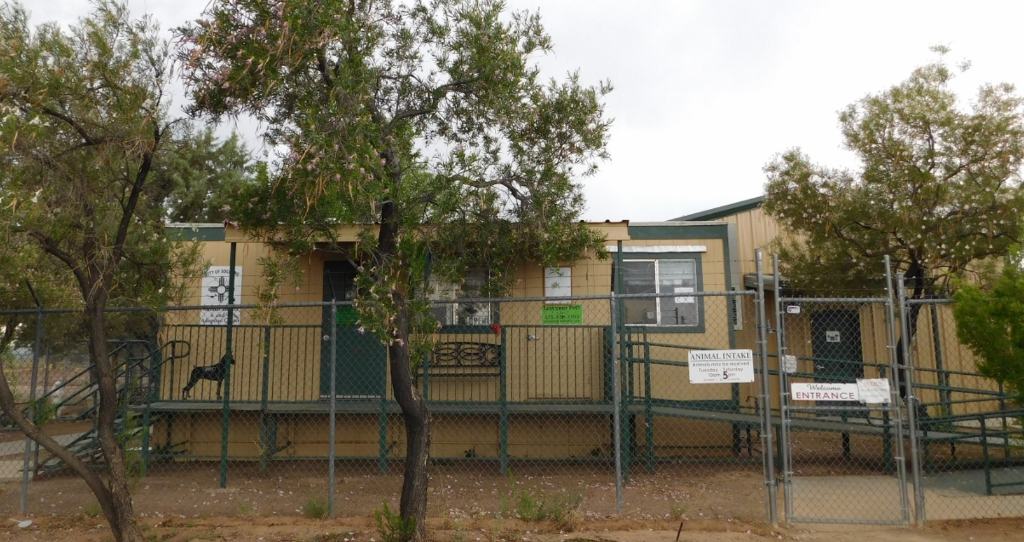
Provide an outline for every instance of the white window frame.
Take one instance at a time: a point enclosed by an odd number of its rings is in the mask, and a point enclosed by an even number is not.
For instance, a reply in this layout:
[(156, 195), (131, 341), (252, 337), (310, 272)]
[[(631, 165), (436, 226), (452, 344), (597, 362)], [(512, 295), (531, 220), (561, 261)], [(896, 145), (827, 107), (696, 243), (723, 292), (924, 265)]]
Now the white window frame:
[[(698, 296), (700, 280), (699, 279), (700, 267), (697, 258), (675, 257), (667, 258), (633, 258), (620, 260), (622, 264), (633, 262), (654, 262), (654, 272), (655, 300), (656, 323), (636, 323), (624, 322), (624, 325), (633, 326), (682, 328), (699, 328), (702, 323), (702, 313)], [(662, 261), (671, 261), (690, 262), (693, 267), (694, 301), (696, 308), (696, 319), (693, 323), (683, 324), (668, 324), (662, 323), (662, 315), (661, 306), (663, 297), (667, 297), (669, 293), (660, 291), (660, 270)], [(622, 273), (621, 268), (618, 272)]]
[[(486, 320), (486, 323), (462, 323), (458, 322), (459, 311), (464, 303), (458, 302), (463, 293), (462, 289), (466, 282), (464, 277), (460, 285), (441, 281), (435, 277), (431, 277), (428, 286), (430, 288), (429, 299), (434, 307), (440, 305), (444, 308), (445, 320), (439, 322), (442, 328), (453, 327), (488, 326), (495, 322), (495, 303), (470, 302), (465, 304), (477, 306), (481, 314), (477, 317)], [(457, 291), (454, 298), (438, 297), (438, 291)], [(486, 278), (486, 270), (479, 270), (484, 273)]]

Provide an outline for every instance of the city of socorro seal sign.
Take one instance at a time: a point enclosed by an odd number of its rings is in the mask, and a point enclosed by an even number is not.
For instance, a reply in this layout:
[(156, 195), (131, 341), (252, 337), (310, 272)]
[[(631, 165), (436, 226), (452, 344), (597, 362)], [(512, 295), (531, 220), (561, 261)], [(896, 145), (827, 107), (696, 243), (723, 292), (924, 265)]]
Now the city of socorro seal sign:
[(738, 349), (736, 350), (693, 350), (688, 353), (689, 377), (690, 383), (695, 384), (730, 383), (754, 382), (753, 355), (751, 349)]

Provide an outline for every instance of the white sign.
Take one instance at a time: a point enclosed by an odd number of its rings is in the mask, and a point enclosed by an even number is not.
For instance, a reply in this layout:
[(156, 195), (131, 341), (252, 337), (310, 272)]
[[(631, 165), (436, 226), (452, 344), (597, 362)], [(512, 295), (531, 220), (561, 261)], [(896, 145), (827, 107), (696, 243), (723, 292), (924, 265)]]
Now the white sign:
[(857, 379), (857, 384), (860, 402), (868, 404), (888, 404), (890, 401), (890, 393), (889, 380), (884, 379)]
[[(228, 305), (228, 288), (230, 275), (229, 266), (210, 266), (201, 281), (201, 305), (209, 306)], [(205, 309), (200, 312), (200, 324), (222, 326), (227, 324), (227, 309)], [(241, 302), (242, 280), (242, 268), (236, 266), (235, 271), (233, 302), (237, 304)], [(240, 324), (240, 311), (236, 309), (233, 313), (233, 324)]]
[[(568, 297), (572, 295), (571, 284), (571, 267), (546, 267), (544, 271), (544, 293), (545, 297)], [(568, 303), (568, 300), (560, 300), (554, 302), (563, 303)]]
[[(683, 296), (681, 297), (675, 297), (674, 299), (675, 303), (679, 304), (686, 303), (695, 303), (695, 298), (692, 296)], [(690, 287), (676, 286), (673, 293), (677, 294), (684, 293), (690, 293), (694, 292), (694, 288)]]
[(798, 360), (796, 356), (787, 354), (783, 356), (783, 371), (788, 374), (796, 373), (798, 369)]
[(689, 382), (695, 384), (722, 383), (741, 383), (754, 381), (753, 356), (751, 349), (740, 349), (738, 350), (712, 350), (690, 351), (688, 355), (689, 369)]
[(839, 330), (827, 330), (825, 334), (826, 336), (826, 342), (831, 343), (837, 343), (841, 342), (841, 336)]
[(801, 312), (801, 307), (798, 305), (788, 305), (786, 308), (786, 312), (789, 314), (800, 314)]
[(857, 401), (859, 396), (857, 384), (834, 383), (793, 383), (791, 386), (791, 396), (793, 400), (802, 401)]

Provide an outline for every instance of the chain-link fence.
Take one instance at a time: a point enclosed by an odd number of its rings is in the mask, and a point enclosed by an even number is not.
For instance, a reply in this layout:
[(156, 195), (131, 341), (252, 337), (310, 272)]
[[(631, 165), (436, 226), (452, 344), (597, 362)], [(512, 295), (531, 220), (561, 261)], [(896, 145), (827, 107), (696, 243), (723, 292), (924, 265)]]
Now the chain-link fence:
[[(448, 517), (513, 517), (571, 522), (586, 517), (778, 519), (777, 506), (788, 521), (899, 523), (927, 519), (1024, 514), (1020, 413), (996, 382), (979, 375), (975, 361), (957, 339), (948, 301), (915, 301), (882, 288), (859, 297), (812, 297), (774, 272), (757, 274), (745, 290), (718, 293), (685, 287), (660, 294), (631, 290), (625, 267), (619, 294), (559, 298), (529, 297), (437, 301), (431, 308), (437, 329), (414, 336), (408, 370), (430, 413), (429, 514)], [(221, 515), (365, 515), (398, 499), (407, 444), (402, 412), (394, 398), (387, 346), (363, 326), (351, 301), (256, 306), (240, 304), (109, 311), (108, 356), (118, 381), (117, 435), (127, 455), (137, 509), (144, 514)], [(4, 359), (4, 371), (21, 407), (52, 436), (89, 463), (103, 462), (96, 437), (97, 389), (80, 314), (73, 311), (18, 311), (20, 338)], [(29, 443), (5, 421), (0, 437), (0, 484), (33, 512), (99, 512), (92, 498), (63, 461)], [(14, 513), (21, 503), (6, 498), (3, 511)]]
[(905, 325), (909, 366), (907, 378), (913, 382), (917, 436), (916, 475), (920, 482), (918, 520), (1020, 516), (1024, 510), (1024, 431), (1021, 424), (1024, 409), (1010, 401), (1000, 383), (979, 374), (977, 360), (971, 351), (957, 340), (956, 323), (952, 313), (952, 301), (943, 299), (904, 299)]

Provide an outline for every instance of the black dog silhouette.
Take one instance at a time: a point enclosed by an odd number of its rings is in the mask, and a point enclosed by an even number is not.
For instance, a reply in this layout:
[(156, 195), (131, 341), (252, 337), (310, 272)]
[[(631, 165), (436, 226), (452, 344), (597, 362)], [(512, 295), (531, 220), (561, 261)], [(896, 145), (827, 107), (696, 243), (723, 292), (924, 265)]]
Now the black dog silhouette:
[(199, 366), (192, 369), (188, 383), (183, 389), (183, 398), (188, 400), (191, 389), (201, 380), (211, 380), (217, 382), (217, 399), (221, 399), (221, 390), (222, 382), (225, 376), (228, 360), (234, 366), (235, 360), (226, 353), (216, 364), (207, 366)]

